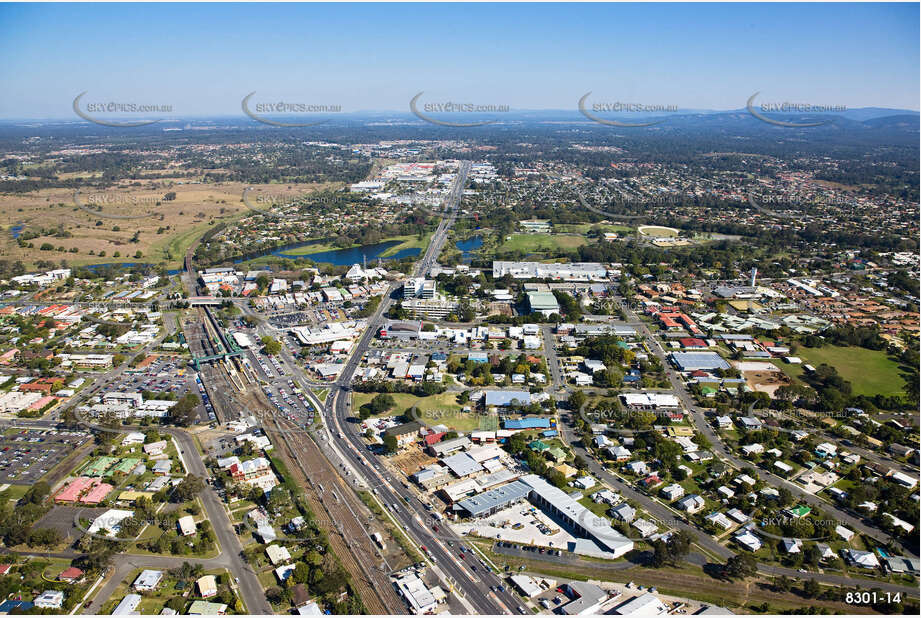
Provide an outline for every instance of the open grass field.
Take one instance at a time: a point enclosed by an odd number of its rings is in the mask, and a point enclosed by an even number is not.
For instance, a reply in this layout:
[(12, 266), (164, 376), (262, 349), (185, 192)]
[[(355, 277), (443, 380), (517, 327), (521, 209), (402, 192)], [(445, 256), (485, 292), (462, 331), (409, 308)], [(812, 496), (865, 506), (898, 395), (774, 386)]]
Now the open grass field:
[[(383, 239), (379, 242), (388, 242), (397, 241), (399, 244), (393, 246), (380, 255), (385, 258), (393, 255), (404, 249), (417, 248), (424, 249), (428, 244), (431, 234), (425, 234), (421, 240), (415, 235), (396, 236)], [(284, 251), (285, 255), (300, 256), (341, 249), (346, 249), (352, 247), (341, 247), (322, 242), (312, 243), (312, 244)], [(359, 245), (351, 245), (354, 247)]]
[[(0, 259), (21, 260), (30, 269), (38, 260), (67, 261), (71, 266), (136, 261), (158, 264), (165, 261), (169, 267), (180, 267), (184, 252), (204, 233), (218, 223), (242, 216), (251, 211), (242, 201), (242, 192), (248, 185), (234, 182), (193, 185), (181, 180), (159, 179), (154, 181), (122, 182), (104, 189), (88, 187), (77, 194), (68, 189), (51, 189), (21, 194), (2, 194), (0, 214)], [(294, 184), (256, 185), (254, 190), (274, 196), (297, 196), (336, 186), (329, 184)], [(13, 236), (13, 228), (20, 228), (23, 233), (40, 233), (38, 237), (30, 239), (33, 248), (19, 247)], [(176, 194), (174, 200), (166, 201), (163, 196), (171, 192)], [(114, 217), (101, 216), (87, 210), (97, 211)], [(52, 250), (40, 249), (46, 243), (52, 246)]]
[(507, 251), (543, 252), (575, 249), (590, 242), (585, 236), (572, 234), (514, 234), (497, 248), (501, 252)]
[(590, 230), (598, 228), (605, 232), (614, 232), (624, 234), (634, 233), (635, 228), (623, 225), (613, 224), (587, 223), (585, 224), (559, 224), (554, 227), (555, 231), (560, 234), (587, 234)]
[(427, 232), (421, 239), (415, 235), (398, 236), (386, 239), (384, 241), (399, 240), (400, 244), (392, 247), (380, 255), (385, 258), (396, 254), (405, 249), (420, 248), (423, 252), (428, 245), (432, 234)]
[(672, 228), (657, 226), (640, 226), (638, 229), (641, 235), (653, 237), (677, 237), (680, 231)]
[[(855, 395), (898, 395), (904, 392), (905, 383), (899, 371), (898, 363), (889, 357), (885, 351), (876, 351), (858, 347), (825, 346), (820, 348), (811, 348), (801, 347), (796, 353), (805, 363), (816, 367), (823, 363), (833, 366), (843, 378), (850, 381)], [(788, 376), (801, 381), (803, 370), (802, 365), (792, 365), (782, 362), (776, 363)]]
[[(457, 431), (471, 431), (479, 429), (483, 415), (463, 412), (463, 407), (456, 402), (456, 393), (448, 392), (421, 398), (410, 394), (402, 393), (391, 394), (396, 403), (395, 407), (384, 415), (388, 416), (402, 414), (416, 406), (419, 420), (429, 425), (436, 425), (441, 424)], [(353, 393), (353, 410), (358, 411), (361, 406), (371, 401), (377, 393)]]

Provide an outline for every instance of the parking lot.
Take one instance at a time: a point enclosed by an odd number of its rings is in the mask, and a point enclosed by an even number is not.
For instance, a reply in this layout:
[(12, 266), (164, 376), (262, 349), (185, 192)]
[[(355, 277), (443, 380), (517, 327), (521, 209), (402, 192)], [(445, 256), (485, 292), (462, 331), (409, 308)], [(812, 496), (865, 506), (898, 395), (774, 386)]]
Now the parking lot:
[(122, 380), (120, 380), (118, 390), (122, 392), (140, 392), (147, 391), (157, 393), (173, 393), (178, 398), (185, 394), (191, 387), (189, 373), (185, 361), (177, 357), (164, 357), (159, 357), (144, 369), (125, 373)]
[(476, 536), (514, 543), (565, 550), (570, 542), (576, 540), (572, 535), (535, 507), (522, 503), (500, 511), (491, 516), (477, 521), (452, 524), (452, 528), (460, 535), (472, 534)]
[(92, 438), (89, 433), (81, 431), (61, 431), (53, 430), (17, 429), (5, 433), (0, 441), (0, 482), (21, 485), (31, 485), (37, 481), (77, 448)]
[(66, 538), (74, 539), (82, 537), (84, 533), (75, 523), (82, 519), (92, 521), (107, 510), (106, 508), (75, 506), (55, 505), (34, 525), (38, 528), (48, 528), (57, 530)]

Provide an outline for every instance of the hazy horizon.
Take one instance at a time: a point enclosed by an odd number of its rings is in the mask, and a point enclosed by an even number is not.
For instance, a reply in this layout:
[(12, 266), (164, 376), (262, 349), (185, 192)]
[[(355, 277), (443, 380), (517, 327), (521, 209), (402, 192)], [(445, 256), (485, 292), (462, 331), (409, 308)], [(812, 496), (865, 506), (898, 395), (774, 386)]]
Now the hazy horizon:
[(241, 99), (255, 91), (254, 101), (340, 106), (343, 113), (409, 113), (409, 99), (424, 91), (421, 101), (504, 106), (517, 111), (576, 111), (579, 98), (591, 91), (591, 101), (677, 107), (682, 112), (743, 110), (749, 97), (759, 91), (758, 104), (790, 103), (919, 111), (918, 4), (486, 4), (205, 4), (113, 4), (0, 4), (0, 49), (10, 61), (0, 72), (0, 119), (78, 119), (72, 109), (74, 97), (86, 91), (82, 103), (127, 103), (170, 106), (164, 118), (201, 118), (241, 115)]

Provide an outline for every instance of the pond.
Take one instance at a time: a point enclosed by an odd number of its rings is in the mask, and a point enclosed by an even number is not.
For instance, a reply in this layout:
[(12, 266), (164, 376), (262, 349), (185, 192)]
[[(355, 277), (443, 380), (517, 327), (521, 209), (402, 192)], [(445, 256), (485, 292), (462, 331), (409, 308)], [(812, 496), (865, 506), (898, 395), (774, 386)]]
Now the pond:
[(456, 242), (456, 246), (462, 253), (462, 261), (467, 262), (472, 261), (472, 253), (483, 245), (483, 240), (481, 236), (477, 235), (464, 240)]

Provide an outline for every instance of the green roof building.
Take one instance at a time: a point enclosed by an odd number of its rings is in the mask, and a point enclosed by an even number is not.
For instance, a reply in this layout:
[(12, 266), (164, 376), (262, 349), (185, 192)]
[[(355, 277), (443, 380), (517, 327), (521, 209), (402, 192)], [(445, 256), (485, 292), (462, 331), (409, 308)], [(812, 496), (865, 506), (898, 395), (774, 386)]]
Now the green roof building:
[(118, 458), (109, 456), (99, 456), (89, 462), (80, 470), (79, 475), (83, 476), (98, 477), (103, 476), (110, 467), (118, 461)]
[(532, 313), (540, 313), (547, 317), (551, 315), (560, 313), (560, 308), (556, 298), (551, 292), (528, 292), (527, 295), (528, 304)]
[(529, 445), (530, 449), (537, 452), (541, 452), (549, 449), (548, 445), (539, 440), (533, 440)]

